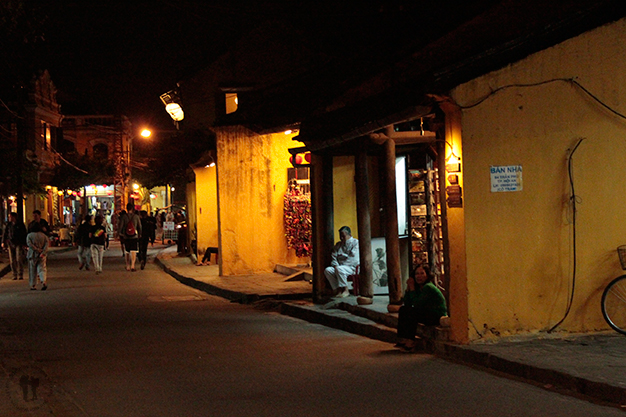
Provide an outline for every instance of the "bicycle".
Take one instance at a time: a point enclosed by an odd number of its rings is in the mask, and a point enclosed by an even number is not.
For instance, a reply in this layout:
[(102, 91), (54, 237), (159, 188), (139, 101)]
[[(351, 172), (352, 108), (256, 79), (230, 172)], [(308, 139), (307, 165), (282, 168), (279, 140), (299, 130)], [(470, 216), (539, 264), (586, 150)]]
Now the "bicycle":
[[(612, 280), (606, 287), (603, 293), (601, 301), (602, 311), (604, 318), (611, 328), (620, 333), (626, 335), (626, 273)], [(617, 248), (619, 258), (622, 269), (626, 271), (626, 245), (622, 245)]]

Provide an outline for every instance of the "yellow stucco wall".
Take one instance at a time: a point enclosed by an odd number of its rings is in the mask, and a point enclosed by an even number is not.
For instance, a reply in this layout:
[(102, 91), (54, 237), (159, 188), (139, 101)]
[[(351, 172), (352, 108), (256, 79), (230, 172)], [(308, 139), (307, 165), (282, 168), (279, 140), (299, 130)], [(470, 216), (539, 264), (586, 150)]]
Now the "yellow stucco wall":
[(350, 227), (353, 236), (358, 239), (358, 228), (356, 206), (355, 162), (354, 157), (351, 156), (333, 157), (333, 207), (334, 213), (333, 217), (334, 223), (334, 242), (339, 242), (339, 234), (338, 229), (345, 225)]
[[(626, 122), (601, 107), (580, 89), (567, 82), (557, 81), (526, 88), (515, 87), (502, 90), (475, 107), (463, 110), (463, 158), (470, 338), (474, 339), (484, 336), (547, 330), (564, 316), (572, 280), (574, 256), (572, 247), (573, 230), (567, 162), (572, 148), (580, 138), (586, 138), (573, 156), (574, 183), (578, 202), (576, 291), (571, 312), (559, 329), (570, 331), (588, 331), (607, 328), (600, 311), (600, 298), (604, 286), (621, 272), (615, 250), (617, 246), (626, 243), (626, 206), (623, 199), (626, 186)], [(609, 106), (624, 113), (626, 108), (626, 59), (626, 19), (584, 34), (460, 86), (452, 92), (453, 100), (462, 105), (471, 104), (497, 88), (513, 84), (528, 84), (573, 77)], [(515, 192), (490, 192), (490, 169), (491, 165), (523, 165), (523, 190)]]
[(202, 167), (194, 169), (196, 180), (196, 219), (198, 235), (198, 252), (201, 260), (207, 247), (218, 247), (218, 220), (216, 166), (211, 167)]
[(271, 272), (277, 263), (297, 263), (294, 252), (287, 249), (283, 221), (283, 200), (287, 185), (287, 168), (291, 167), (287, 149), (304, 145), (292, 140), (293, 134), (286, 135), (282, 133), (259, 135), (242, 127), (216, 128), (217, 142), (218, 185), (222, 275), (240, 275)]

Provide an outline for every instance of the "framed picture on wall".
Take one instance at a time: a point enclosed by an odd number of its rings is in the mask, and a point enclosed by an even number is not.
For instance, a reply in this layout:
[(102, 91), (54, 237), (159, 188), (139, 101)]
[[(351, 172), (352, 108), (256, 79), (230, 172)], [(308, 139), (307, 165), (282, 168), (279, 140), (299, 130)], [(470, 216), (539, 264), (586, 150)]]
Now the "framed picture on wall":
[(373, 290), (374, 294), (388, 294), (388, 277), (385, 237), (375, 238), (371, 239), (373, 275)]

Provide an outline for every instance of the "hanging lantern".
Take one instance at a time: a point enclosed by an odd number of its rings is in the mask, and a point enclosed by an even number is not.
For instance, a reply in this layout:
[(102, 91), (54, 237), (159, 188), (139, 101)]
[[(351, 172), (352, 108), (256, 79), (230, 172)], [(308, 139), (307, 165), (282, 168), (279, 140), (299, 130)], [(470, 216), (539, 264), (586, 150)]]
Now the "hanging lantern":
[(311, 161), (311, 154), (312, 153), (308, 152), (305, 154), (305, 158), (306, 162), (310, 163)]

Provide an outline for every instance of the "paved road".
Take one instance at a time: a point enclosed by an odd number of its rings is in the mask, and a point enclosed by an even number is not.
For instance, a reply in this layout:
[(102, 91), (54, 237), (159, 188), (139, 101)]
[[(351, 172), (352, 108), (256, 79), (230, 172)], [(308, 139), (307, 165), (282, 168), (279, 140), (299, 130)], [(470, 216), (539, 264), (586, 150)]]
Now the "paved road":
[[(27, 282), (0, 279), (0, 360), (3, 368), (0, 416), (108, 417), (213, 416), (509, 416), (622, 416), (623, 412), (545, 390), (424, 355), (408, 355), (394, 351), (390, 345), (213, 297), (182, 285), (150, 264), (145, 271), (125, 272), (119, 248), (107, 252), (103, 275), (78, 270), (74, 253), (52, 255), (49, 264), (49, 291), (29, 291)], [(38, 379), (37, 399), (32, 399), (32, 383)], [(25, 402), (19, 378), (28, 391)]]

